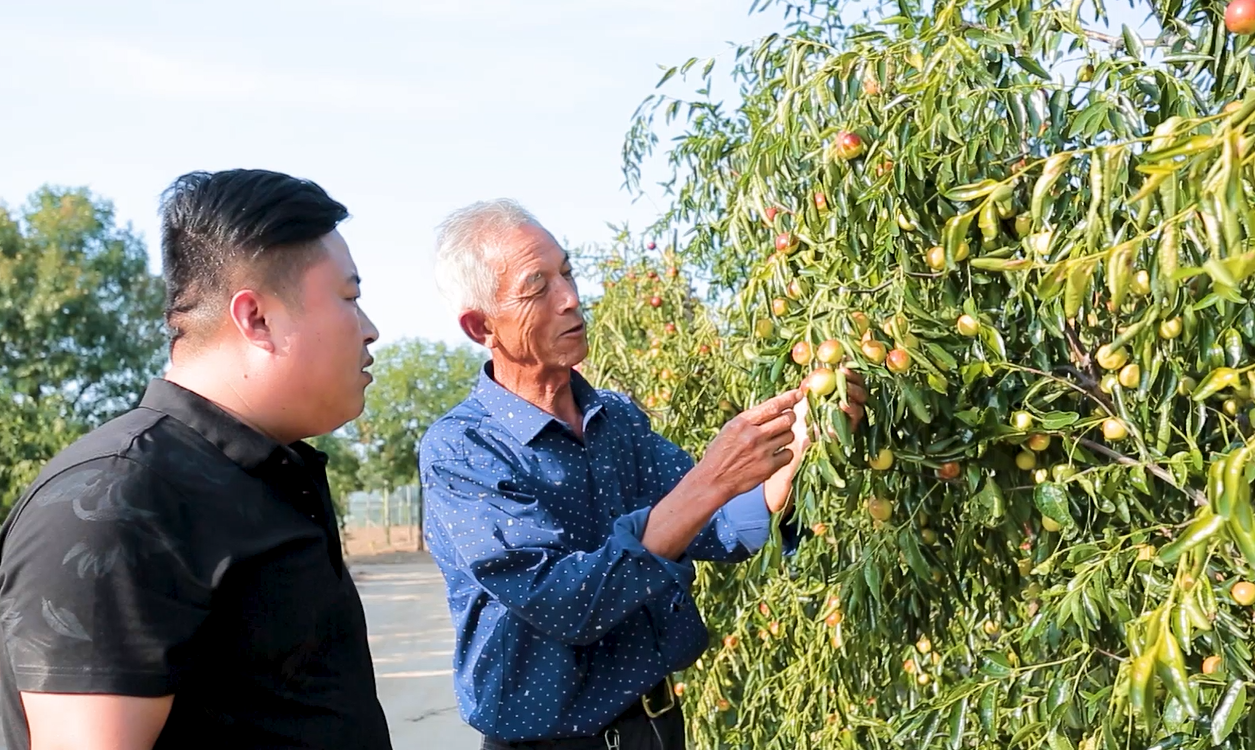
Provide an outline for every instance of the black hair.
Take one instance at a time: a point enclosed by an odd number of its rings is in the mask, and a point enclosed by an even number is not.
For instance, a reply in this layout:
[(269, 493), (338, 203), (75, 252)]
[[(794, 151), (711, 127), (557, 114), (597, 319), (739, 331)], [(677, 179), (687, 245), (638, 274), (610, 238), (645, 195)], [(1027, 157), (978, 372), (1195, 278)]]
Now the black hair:
[(193, 171), (176, 179), (163, 193), (161, 203), (163, 268), (166, 286), (165, 318), (173, 342), (222, 316), (235, 284), (258, 284), (292, 302), (303, 273), (323, 252), (317, 240), (330, 233), (349, 216), (346, 208), (313, 182), (266, 170), (232, 170), (216, 172)]

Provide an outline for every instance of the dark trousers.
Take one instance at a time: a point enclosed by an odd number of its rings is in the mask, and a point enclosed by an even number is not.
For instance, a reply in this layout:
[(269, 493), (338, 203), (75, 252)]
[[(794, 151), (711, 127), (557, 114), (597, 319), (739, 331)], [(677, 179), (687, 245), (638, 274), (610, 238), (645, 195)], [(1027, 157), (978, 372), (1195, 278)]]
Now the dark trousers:
[(629, 711), (613, 722), (597, 736), (576, 738), (511, 743), (499, 741), (484, 737), (480, 750), (686, 750), (684, 720), (678, 700), (673, 709), (653, 719), (638, 711)]

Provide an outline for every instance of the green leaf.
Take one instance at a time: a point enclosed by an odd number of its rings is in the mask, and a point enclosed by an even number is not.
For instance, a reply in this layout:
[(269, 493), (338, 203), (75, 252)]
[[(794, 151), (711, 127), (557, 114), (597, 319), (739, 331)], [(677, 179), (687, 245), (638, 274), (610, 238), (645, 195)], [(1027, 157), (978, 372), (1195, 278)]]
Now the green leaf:
[(921, 551), (914, 531), (909, 528), (904, 528), (899, 534), (899, 546), (912, 572), (923, 580), (931, 580), (931, 567), (925, 559)]
[(965, 698), (955, 702), (951, 709), (948, 722), (948, 729), (947, 744), (950, 750), (959, 750), (962, 744), (966, 728), (967, 706), (967, 700)]
[(982, 488), (971, 500), (970, 507), (974, 520), (989, 528), (993, 528), (1000, 524), (1005, 512), (1005, 501), (1000, 486), (991, 478), (987, 478)]
[(1066, 734), (1061, 733), (1056, 729), (1052, 728), (1047, 735), (1046, 739), (1048, 747), (1052, 750), (1076, 750), (1073, 744)]
[(1020, 56), (1013, 58), (1024, 70), (1044, 80), (1051, 80), (1050, 75), (1041, 65), (1031, 58)]
[(867, 586), (873, 597), (878, 603), (882, 603), (881, 581), (882, 581), (880, 568), (874, 561), (868, 560), (863, 569), (864, 577)]
[(998, 679), (1004, 679), (1010, 677), (1014, 674), (1014, 669), (1006, 656), (999, 652), (993, 651), (987, 651), (982, 654), (979, 666), (979, 671), (984, 675)]
[(997, 356), (998, 360), (1005, 360), (1007, 356), (1007, 352), (1005, 343), (1001, 334), (997, 329), (991, 326), (981, 326), (980, 332), (980, 336), (985, 345), (991, 349)]
[(1031, 199), (1031, 214), (1035, 224), (1044, 221), (1045, 207), (1047, 199), (1051, 190), (1062, 174), (1072, 156), (1070, 152), (1055, 153), (1047, 159), (1042, 174), (1038, 179), (1034, 186)]
[(1069, 508), (1067, 491), (1062, 485), (1054, 482), (1045, 482), (1037, 485), (1034, 491), (1034, 503), (1041, 513), (1065, 528), (1075, 526), (1075, 521), (1072, 517)]
[(1042, 428), (1046, 430), (1059, 430), (1076, 422), (1080, 418), (1078, 413), (1065, 411), (1063, 412), (1051, 412), (1041, 416), (1039, 419), (1039, 423)]
[(985, 179), (978, 182), (950, 189), (943, 193), (948, 200), (968, 202), (987, 196), (1000, 186), (997, 181), (990, 179)]
[(1242, 679), (1234, 679), (1229, 685), (1215, 711), (1212, 718), (1210, 733), (1213, 745), (1221, 745), (1229, 735), (1243, 716), (1247, 698), (1245, 684)]
[(984, 257), (978, 257), (970, 259), (970, 265), (976, 269), (1003, 272), (1024, 270), (1032, 266), (1033, 262), (1031, 259), (1008, 259)]
[(1143, 46), (1140, 40), (1127, 24), (1122, 26), (1122, 34), (1125, 50), (1135, 59), (1141, 61), (1143, 53)]

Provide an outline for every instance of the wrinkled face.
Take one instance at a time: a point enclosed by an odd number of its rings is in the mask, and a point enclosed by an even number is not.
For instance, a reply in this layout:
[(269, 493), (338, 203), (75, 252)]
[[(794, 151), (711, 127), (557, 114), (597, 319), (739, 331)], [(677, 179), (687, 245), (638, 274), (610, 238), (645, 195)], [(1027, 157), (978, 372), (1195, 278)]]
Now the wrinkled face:
[(493, 337), (492, 347), (494, 355), (524, 366), (540, 366), (550, 369), (572, 368), (587, 356), (588, 348), (585, 326), (571, 266), (567, 254), (547, 231), (540, 227), (524, 226), (507, 234), (501, 243), (502, 249), (495, 259), (498, 283), (496, 314), (487, 318)]
[(298, 305), (288, 308), (274, 319), (276, 343), (283, 356), (278, 357), (275, 366), (281, 370), (277, 379), (283, 386), (283, 394), (295, 430), (308, 436), (328, 433), (358, 416), (364, 408), (364, 391), (372, 378), (365, 370), (373, 361), (366, 347), (378, 338), (378, 331), (359, 306), (360, 279), (346, 243), (337, 230), (322, 238), (323, 257), (308, 268), (300, 282)]

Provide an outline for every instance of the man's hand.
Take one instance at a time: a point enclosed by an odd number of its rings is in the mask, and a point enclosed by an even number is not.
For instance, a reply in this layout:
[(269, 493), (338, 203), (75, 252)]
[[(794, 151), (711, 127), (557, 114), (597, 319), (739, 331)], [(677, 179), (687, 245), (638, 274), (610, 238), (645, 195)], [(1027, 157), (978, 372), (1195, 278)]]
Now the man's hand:
[[(804, 398), (794, 408), (796, 420), (793, 426), (793, 441), (786, 450), (791, 453), (791, 459), (787, 465), (779, 470), (764, 482), (764, 494), (768, 509), (773, 514), (787, 511), (791, 506), (791, 485), (810, 441), (807, 417), (809, 403)], [(847, 381), (847, 403), (840, 408), (850, 417), (852, 428), (857, 428), (865, 414), (867, 394), (862, 375), (843, 366), (839, 369)]]
[(809, 404), (804, 398), (794, 408), (796, 420), (792, 429), (793, 440), (785, 450), (790, 453), (792, 457), (788, 464), (766, 480), (763, 485), (766, 504), (770, 512), (774, 514), (788, 510), (791, 504), (791, 491), (792, 481), (807, 449), (811, 445), (807, 415)]
[(841, 407), (850, 419), (852, 428), (857, 429), (865, 414), (865, 405), (867, 398), (864, 379), (860, 374), (842, 365), (838, 370), (845, 377), (847, 385), (847, 403)]
[(729, 421), (708, 447), (705, 456), (651, 511), (641, 541), (645, 548), (657, 555), (674, 560), (679, 558), (714, 514), (731, 499), (760, 485), (792, 461), (794, 453), (787, 448), (794, 440), (793, 427), (797, 419), (794, 408), (804, 397), (803, 391), (797, 389), (782, 394), (746, 411)]
[(745, 411), (728, 422), (709, 446), (703, 458), (692, 472), (720, 489), (726, 500), (748, 491), (757, 486), (789, 464), (794, 455), (786, 448), (794, 441), (793, 427), (797, 419), (794, 407), (804, 400), (804, 393), (800, 388), (779, 395)]

